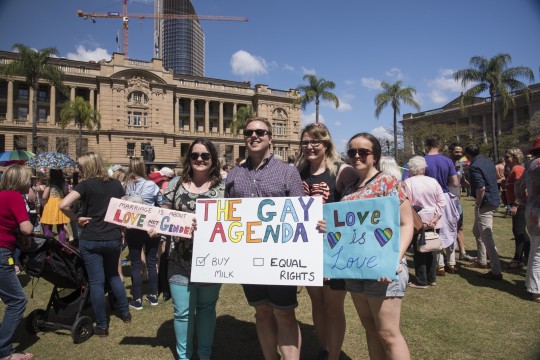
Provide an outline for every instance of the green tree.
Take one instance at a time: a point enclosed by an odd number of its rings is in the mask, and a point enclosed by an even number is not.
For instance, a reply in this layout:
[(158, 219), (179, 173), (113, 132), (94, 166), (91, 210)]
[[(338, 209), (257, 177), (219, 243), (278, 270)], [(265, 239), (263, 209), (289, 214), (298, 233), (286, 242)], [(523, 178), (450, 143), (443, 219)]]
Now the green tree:
[(336, 108), (338, 108), (340, 103), (338, 97), (328, 90), (333, 90), (335, 87), (335, 83), (322, 78), (318, 78), (314, 75), (310, 74), (305, 74), (302, 80), (308, 80), (309, 84), (307, 85), (300, 85), (295, 89), (302, 94), (296, 101), (304, 111), (309, 103), (315, 101), (316, 109), (316, 123), (319, 123), (319, 105), (321, 99), (327, 101), (333, 102)]
[(464, 93), (461, 99), (461, 106), (464, 113), (467, 106), (473, 103), (475, 97), (488, 90), (491, 104), (491, 129), (492, 155), (494, 159), (498, 159), (498, 152), (496, 122), (495, 105), (496, 101), (500, 100), (502, 105), (503, 118), (505, 117), (509, 109), (515, 105), (513, 91), (523, 91), (528, 99), (529, 95), (528, 86), (516, 78), (525, 78), (532, 82), (534, 79), (534, 75), (531, 69), (523, 66), (513, 67), (508, 67), (511, 61), (511, 55), (504, 53), (500, 53), (489, 59), (481, 56), (473, 56), (470, 61), (471, 68), (456, 71), (454, 74), (454, 79), (461, 82), (464, 87), (471, 83), (475, 84)]
[(245, 128), (245, 124), (247, 120), (255, 116), (254, 115), (253, 107), (250, 105), (246, 106), (239, 107), (235, 115), (231, 124), (231, 133), (236, 134), (241, 130)]
[(382, 111), (387, 105), (392, 104), (393, 112), (394, 153), (397, 157), (398, 151), (398, 142), (397, 138), (398, 134), (397, 123), (397, 115), (400, 114), (400, 106), (402, 102), (414, 107), (420, 112), (420, 106), (414, 99), (414, 95), (417, 91), (412, 87), (402, 88), (402, 81), (400, 80), (393, 84), (390, 84), (384, 81), (381, 84), (382, 92), (376, 95), (374, 100), (376, 106), (375, 115), (378, 119)]
[(61, 125), (63, 130), (73, 119), (78, 128), (77, 158), (81, 156), (82, 146), (82, 128), (85, 127), (91, 131), (95, 126), (99, 130), (101, 126), (100, 121), (100, 115), (98, 111), (92, 108), (91, 104), (82, 97), (77, 96), (74, 101), (67, 101), (60, 113)]
[(13, 49), (19, 53), (19, 58), (9, 63), (2, 67), (1, 72), (4, 77), (9, 76), (24, 76), (26, 84), (33, 90), (32, 107), (32, 149), (35, 154), (37, 151), (37, 123), (38, 117), (37, 100), (39, 89), (39, 80), (45, 80), (52, 84), (59, 90), (63, 90), (63, 82), (64, 74), (57, 66), (49, 63), (51, 56), (58, 56), (58, 52), (56, 48), (52, 47), (42, 49), (38, 51), (22, 44), (14, 44)]

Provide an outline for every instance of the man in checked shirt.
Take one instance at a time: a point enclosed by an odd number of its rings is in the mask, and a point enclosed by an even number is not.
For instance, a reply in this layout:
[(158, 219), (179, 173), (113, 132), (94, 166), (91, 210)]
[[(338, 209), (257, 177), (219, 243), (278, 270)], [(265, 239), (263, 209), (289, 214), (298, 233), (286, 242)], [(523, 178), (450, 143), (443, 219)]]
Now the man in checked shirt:
[[(248, 154), (246, 161), (242, 164), (233, 168), (229, 173), (226, 180), (225, 196), (229, 198), (277, 197), (299, 197), (304, 196), (303, 186), (297, 169), (275, 158), (270, 151), (272, 140), (271, 124), (268, 120), (259, 118), (252, 118), (247, 120), (243, 134)], [(300, 359), (301, 337), (300, 331), (295, 314), (295, 309), (298, 305), (296, 294), (297, 286), (269, 285), (249, 285), (242, 286), (248, 303), (255, 308), (256, 327), (260, 345), (266, 360), (273, 360), (278, 358), (275, 346), (279, 346), (282, 355), (285, 360)]]

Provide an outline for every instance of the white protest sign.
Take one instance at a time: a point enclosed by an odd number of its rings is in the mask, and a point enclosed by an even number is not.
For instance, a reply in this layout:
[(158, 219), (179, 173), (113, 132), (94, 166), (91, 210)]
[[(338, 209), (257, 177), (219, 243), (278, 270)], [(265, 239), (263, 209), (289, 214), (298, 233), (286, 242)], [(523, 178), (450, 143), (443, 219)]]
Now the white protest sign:
[(323, 219), (322, 197), (284, 197), (282, 198), (242, 198), (220, 199), (198, 199), (196, 208), (197, 228), (194, 235), (193, 256), (191, 278), (192, 282), (287, 285), (323, 286), (323, 234), (316, 229), (317, 221)]
[(155, 229), (157, 233), (168, 235), (172, 235), (187, 238), (191, 238), (192, 234), (192, 226), (194, 214), (141, 204), (115, 198), (111, 198), (104, 221), (129, 228), (144, 230)]

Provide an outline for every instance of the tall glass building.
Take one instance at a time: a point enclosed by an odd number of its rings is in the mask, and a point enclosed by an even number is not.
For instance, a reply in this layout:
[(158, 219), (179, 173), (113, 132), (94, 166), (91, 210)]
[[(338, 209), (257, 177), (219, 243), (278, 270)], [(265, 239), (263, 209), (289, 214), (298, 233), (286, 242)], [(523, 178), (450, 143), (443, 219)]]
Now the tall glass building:
[[(198, 20), (165, 20), (156, 18), (154, 29), (154, 57), (163, 59), (163, 65), (165, 69), (178, 73), (199, 76), (204, 76), (204, 32)], [(185, 14), (196, 15), (195, 10), (190, 0), (155, 0), (155, 15), (168, 14)]]

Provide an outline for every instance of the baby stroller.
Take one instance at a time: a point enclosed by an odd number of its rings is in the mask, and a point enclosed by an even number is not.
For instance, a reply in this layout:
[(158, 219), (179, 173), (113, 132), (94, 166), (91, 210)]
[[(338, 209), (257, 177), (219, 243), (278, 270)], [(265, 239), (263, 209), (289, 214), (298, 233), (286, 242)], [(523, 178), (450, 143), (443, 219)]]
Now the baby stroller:
[(46, 330), (58, 330), (63, 329), (70, 330), (74, 343), (81, 343), (89, 339), (93, 334), (93, 320), (88, 316), (83, 316), (83, 311), (87, 308), (89, 300), (89, 288), (83, 262), (79, 249), (68, 243), (63, 243), (52, 237), (47, 237), (40, 235), (33, 235), (31, 249), (25, 249), (20, 260), (23, 267), (27, 274), (33, 277), (42, 278), (54, 285), (46, 310), (38, 309), (31, 312), (26, 320), (26, 329), (33, 334)]

